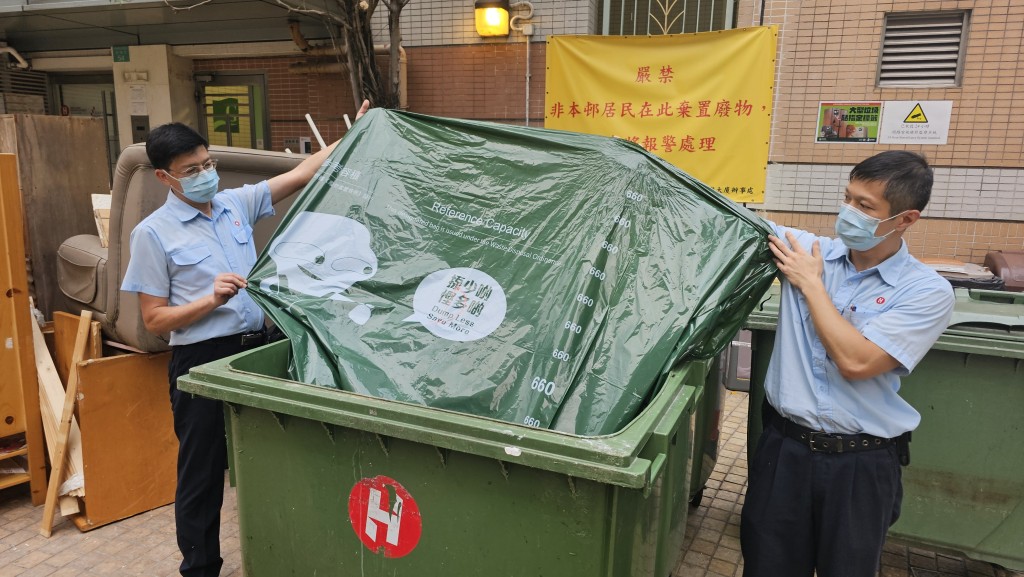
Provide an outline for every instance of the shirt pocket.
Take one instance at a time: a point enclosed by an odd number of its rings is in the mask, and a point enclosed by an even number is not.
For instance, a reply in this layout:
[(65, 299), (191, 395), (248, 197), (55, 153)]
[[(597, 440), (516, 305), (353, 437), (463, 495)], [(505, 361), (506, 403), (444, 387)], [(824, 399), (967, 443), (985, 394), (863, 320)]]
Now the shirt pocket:
[(189, 267), (200, 263), (211, 256), (211, 250), (204, 244), (181, 248), (171, 253), (170, 257), (174, 264), (180, 267)]
[(232, 230), (232, 234), (238, 244), (245, 245), (249, 243), (253, 234), (253, 228), (248, 224), (243, 225)]
[(875, 309), (875, 310), (867, 309), (869, 310), (859, 310), (851, 312), (850, 317), (850, 321), (853, 326), (862, 332), (865, 327), (873, 320), (880, 315), (883, 311)]

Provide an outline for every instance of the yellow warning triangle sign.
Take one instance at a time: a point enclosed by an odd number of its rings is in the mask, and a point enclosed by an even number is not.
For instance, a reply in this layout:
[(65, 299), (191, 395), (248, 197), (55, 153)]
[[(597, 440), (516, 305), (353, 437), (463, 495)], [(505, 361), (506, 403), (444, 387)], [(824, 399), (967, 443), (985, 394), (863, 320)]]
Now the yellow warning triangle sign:
[(927, 123), (928, 121), (926, 116), (919, 102), (915, 106), (907, 116), (903, 122), (906, 123)]

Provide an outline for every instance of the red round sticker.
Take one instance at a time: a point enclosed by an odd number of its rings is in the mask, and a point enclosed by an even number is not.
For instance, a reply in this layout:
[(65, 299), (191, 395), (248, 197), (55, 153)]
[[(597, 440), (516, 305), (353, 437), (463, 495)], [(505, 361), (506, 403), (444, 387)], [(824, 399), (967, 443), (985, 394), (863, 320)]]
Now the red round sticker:
[(349, 517), (354, 531), (365, 546), (375, 553), (383, 552), (386, 558), (398, 558), (407, 555), (417, 546), (422, 530), (422, 521), (418, 506), (408, 491), (396, 481), (386, 476), (378, 476), (373, 478), (364, 478), (353, 487), (349, 499)]
[(876, 303), (880, 305), (885, 303), (885, 298), (883, 297), (877, 297), (876, 299)]

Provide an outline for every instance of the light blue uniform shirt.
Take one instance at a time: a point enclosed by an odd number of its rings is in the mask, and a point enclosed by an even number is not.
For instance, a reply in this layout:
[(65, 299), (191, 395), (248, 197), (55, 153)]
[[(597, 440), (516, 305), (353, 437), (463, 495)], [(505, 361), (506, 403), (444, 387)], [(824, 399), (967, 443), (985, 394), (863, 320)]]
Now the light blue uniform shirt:
[[(169, 193), (165, 203), (136, 226), (130, 237), (130, 260), (121, 287), (122, 291), (143, 293), (168, 299), (169, 306), (180, 306), (212, 294), (214, 278), (221, 273), (233, 272), (245, 277), (256, 262), (252, 223), (274, 213), (269, 185), (264, 181), (259, 184), (221, 191), (212, 199), (211, 218)], [(173, 346), (189, 344), (217, 337), (258, 330), (264, 326), (264, 314), (244, 289), (226, 303), (195, 323), (171, 332), (169, 343)]]
[(768, 400), (782, 415), (799, 424), (824, 432), (846, 434), (863, 433), (890, 438), (915, 429), (920, 421), (920, 414), (898, 395), (900, 377), (909, 374), (945, 329), (952, 314), (954, 295), (949, 282), (911, 256), (904, 241), (897, 253), (875, 267), (859, 272), (849, 260), (849, 250), (841, 241), (770, 223), (783, 241), (788, 230), (809, 253), (815, 239), (819, 241), (824, 263), (823, 283), (837, 310), (867, 338), (898, 361), (901, 366), (871, 379), (848, 381), (843, 378), (818, 337), (805, 300), (800, 291), (783, 278), (776, 342), (764, 384)]

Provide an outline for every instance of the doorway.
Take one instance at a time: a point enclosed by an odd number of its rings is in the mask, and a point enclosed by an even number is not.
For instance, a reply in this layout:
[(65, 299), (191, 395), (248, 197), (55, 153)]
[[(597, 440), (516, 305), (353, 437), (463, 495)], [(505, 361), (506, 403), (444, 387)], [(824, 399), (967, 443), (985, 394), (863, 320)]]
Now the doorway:
[(266, 149), (270, 142), (266, 103), (266, 83), (264, 74), (238, 74), (218, 72), (214, 74), (197, 72), (196, 77), (199, 91), (200, 127), (203, 136), (213, 145), (258, 149)]

